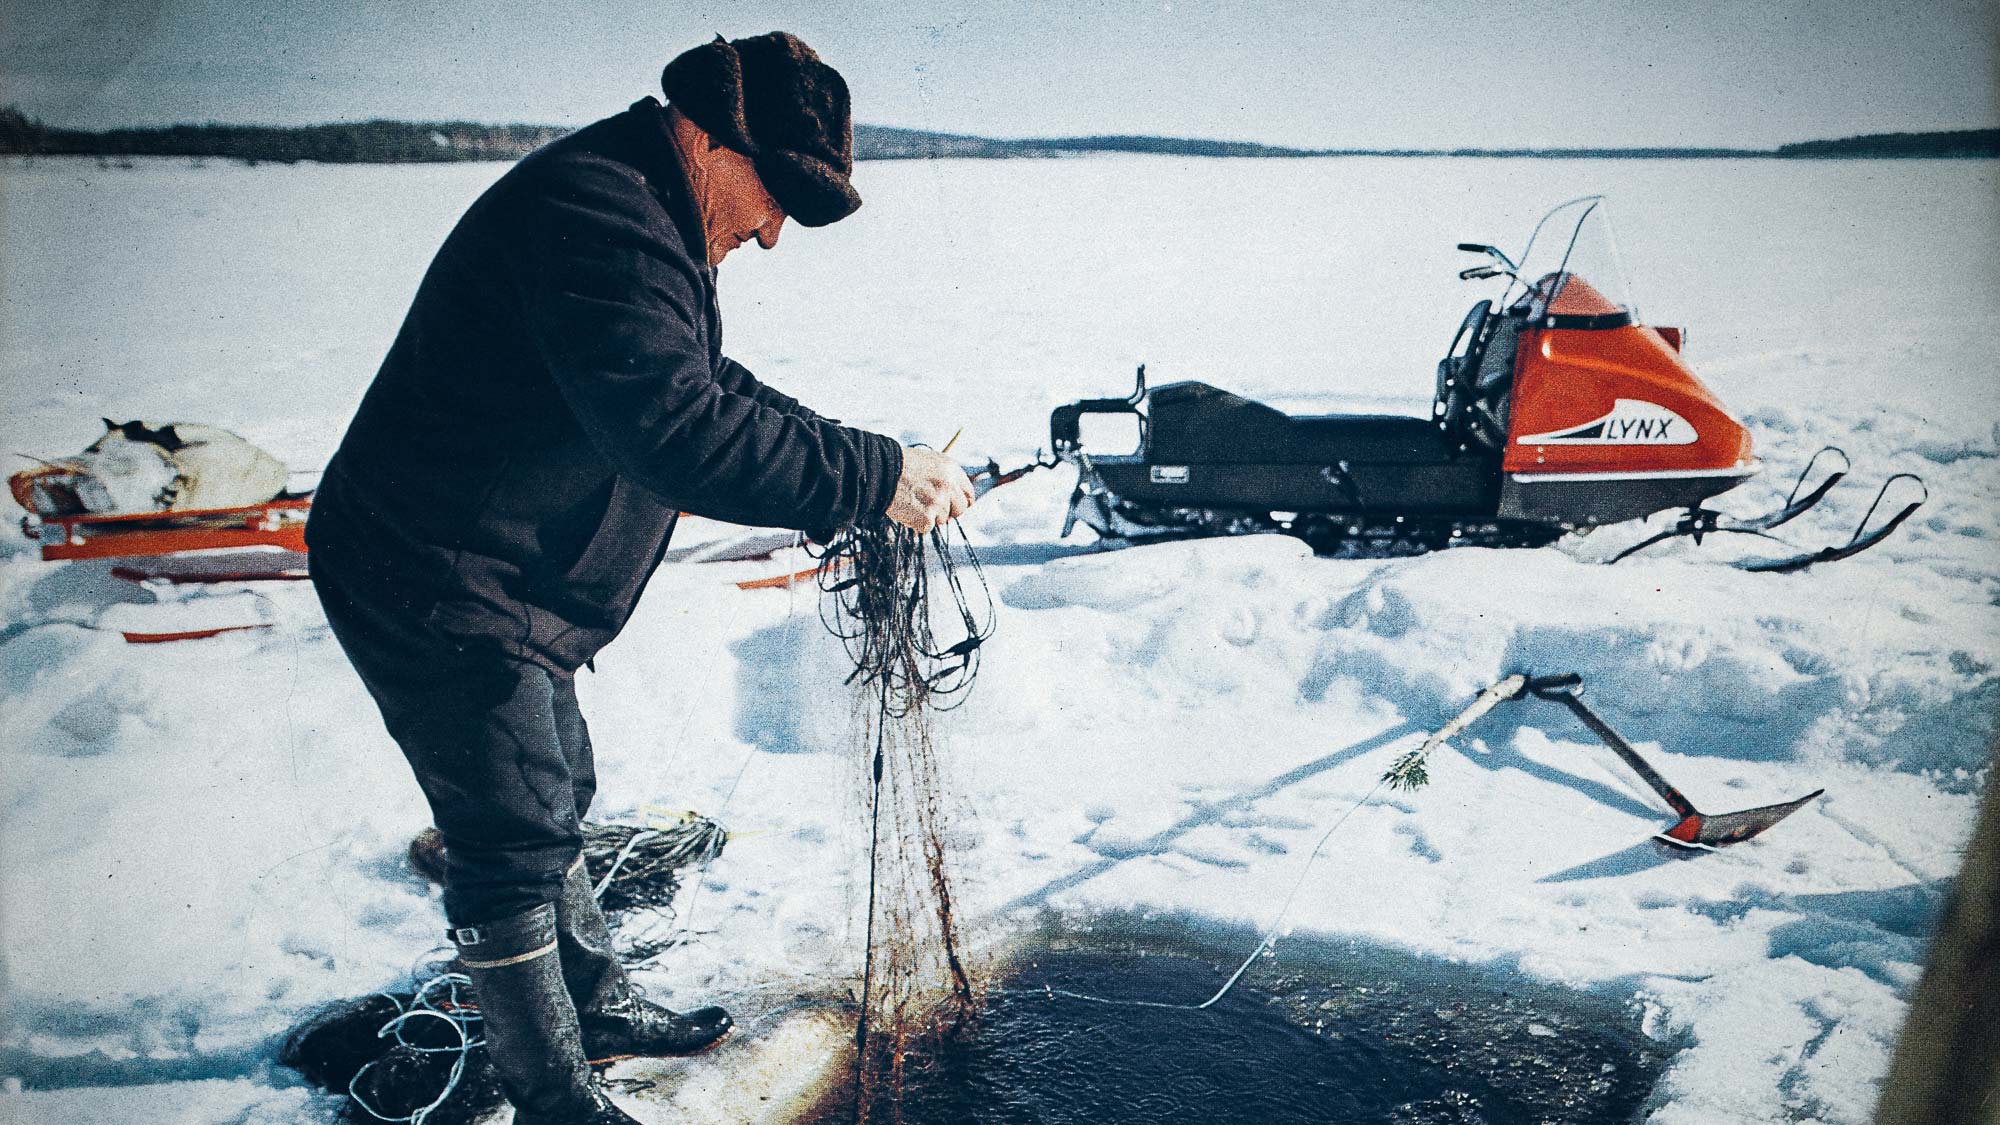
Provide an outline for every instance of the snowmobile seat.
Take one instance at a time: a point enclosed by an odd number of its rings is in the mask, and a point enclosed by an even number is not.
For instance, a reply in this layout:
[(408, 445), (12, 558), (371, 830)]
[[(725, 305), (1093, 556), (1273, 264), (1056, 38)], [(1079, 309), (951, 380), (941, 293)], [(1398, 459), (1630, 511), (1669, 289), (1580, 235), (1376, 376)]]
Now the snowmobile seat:
[(1271, 407), (1203, 383), (1188, 381), (1157, 388), (1149, 395), (1148, 460), (1159, 464), (1263, 464), (1334, 465), (1340, 462), (1423, 465), (1452, 461), (1455, 449), (1434, 421), (1415, 417), (1364, 415), (1291, 416)]

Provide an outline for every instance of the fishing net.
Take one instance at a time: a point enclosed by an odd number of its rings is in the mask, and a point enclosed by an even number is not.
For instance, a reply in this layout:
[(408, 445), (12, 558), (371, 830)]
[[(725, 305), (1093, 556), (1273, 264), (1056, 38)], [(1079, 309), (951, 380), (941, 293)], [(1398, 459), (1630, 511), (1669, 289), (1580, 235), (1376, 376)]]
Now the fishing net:
[(860, 1017), (856, 1029), (857, 1118), (866, 1119), (884, 1103), (890, 1118), (900, 1120), (898, 1095), (910, 1047), (963, 1028), (977, 1008), (978, 991), (967, 965), (952, 908), (952, 863), (946, 826), (951, 804), (933, 736), (932, 717), (961, 703), (978, 670), (981, 644), (993, 631), (993, 606), (975, 554), (956, 524), (921, 535), (878, 516), (853, 525), (823, 551), (818, 569), (822, 621), (843, 643), (854, 666), (856, 777), (870, 825), (870, 875)]
[[(608, 913), (668, 907), (680, 886), (679, 869), (705, 866), (721, 853), (729, 833), (713, 820), (690, 811), (671, 817), (652, 816), (642, 824), (585, 822), (582, 855), (601, 908)], [(444, 850), (442, 835), (434, 828), (426, 828), (410, 843), (409, 860), (413, 868), (432, 882), (443, 882)]]
[(689, 811), (672, 822), (655, 819), (644, 825), (586, 823), (583, 857), (601, 908), (608, 912), (668, 907), (680, 884), (679, 870), (689, 867), (702, 868), (720, 855), (729, 833), (713, 821)]

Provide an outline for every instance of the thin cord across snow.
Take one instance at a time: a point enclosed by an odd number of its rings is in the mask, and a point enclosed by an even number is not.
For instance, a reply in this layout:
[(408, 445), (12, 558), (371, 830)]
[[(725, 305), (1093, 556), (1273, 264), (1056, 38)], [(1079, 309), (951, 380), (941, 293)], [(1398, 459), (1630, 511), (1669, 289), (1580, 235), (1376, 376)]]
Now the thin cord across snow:
[(1283, 931), (1283, 925), (1314, 864), (1331, 838), (1357, 810), (1373, 801), (1389, 780), (1386, 773), (1366, 794), (1347, 809), (1320, 837), (1290, 889), (1273, 922), (1258, 945), (1216, 993), (1204, 1002), (1194, 1006), (1197, 1010), (1208, 1008), (1222, 999), (1234, 986), (1258, 956), (1274, 944)]
[(1226, 981), (1212, 996), (1198, 1004), (1111, 998), (1046, 986), (1039, 989), (1010, 989), (1009, 993), (1052, 995), (1106, 1005), (1189, 1011), (1205, 1010), (1222, 1000), (1240, 980), (1259, 956), (1274, 946), (1283, 933), (1284, 923), (1312, 869), (1328, 842), (1355, 812), (1372, 802), (1390, 780), (1390, 775), (1385, 773), (1370, 790), (1346, 809), (1322, 834), (1300, 870), (1273, 920), (1256, 945)]

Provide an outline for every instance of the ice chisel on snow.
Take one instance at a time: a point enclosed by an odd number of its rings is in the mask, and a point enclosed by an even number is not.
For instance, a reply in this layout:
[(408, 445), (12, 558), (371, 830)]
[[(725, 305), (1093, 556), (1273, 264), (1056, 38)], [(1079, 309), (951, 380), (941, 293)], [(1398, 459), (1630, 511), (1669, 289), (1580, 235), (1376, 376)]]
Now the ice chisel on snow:
[(1659, 835), (1663, 840), (1685, 847), (1713, 848), (1741, 842), (1762, 833), (1823, 794), (1823, 788), (1791, 801), (1721, 814), (1704, 814), (1676, 787), (1665, 779), (1632, 745), (1581, 700), (1582, 677), (1577, 673), (1548, 676), (1511, 675), (1487, 690), (1467, 710), (1431, 736), (1420, 753), (1427, 752), (1457, 734), (1501, 702), (1530, 695), (1562, 704), (1636, 773), (1681, 819)]

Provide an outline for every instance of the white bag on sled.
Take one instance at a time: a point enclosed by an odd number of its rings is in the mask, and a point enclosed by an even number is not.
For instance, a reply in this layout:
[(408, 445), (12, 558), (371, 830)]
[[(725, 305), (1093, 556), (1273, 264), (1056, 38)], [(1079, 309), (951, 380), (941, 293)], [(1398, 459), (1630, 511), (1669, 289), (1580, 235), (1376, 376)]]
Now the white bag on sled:
[(226, 429), (195, 423), (170, 423), (155, 429), (138, 420), (120, 424), (105, 418), (106, 433), (81, 454), (13, 474), (9, 481), (15, 500), (40, 517), (194, 511), (245, 507), (268, 502), (284, 491), (289, 471), (281, 461)]

